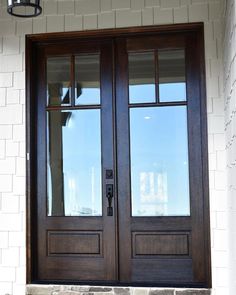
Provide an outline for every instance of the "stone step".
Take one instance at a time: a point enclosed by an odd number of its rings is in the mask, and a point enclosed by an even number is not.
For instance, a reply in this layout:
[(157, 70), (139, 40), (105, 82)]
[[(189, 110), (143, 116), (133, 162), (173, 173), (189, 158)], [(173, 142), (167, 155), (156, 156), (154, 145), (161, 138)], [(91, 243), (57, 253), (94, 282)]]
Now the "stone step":
[(124, 288), (126, 287), (108, 287), (82, 286), (60, 285), (27, 285), (26, 290), (26, 295), (211, 295), (211, 289), (191, 289), (169, 288), (150, 288), (130, 287)]

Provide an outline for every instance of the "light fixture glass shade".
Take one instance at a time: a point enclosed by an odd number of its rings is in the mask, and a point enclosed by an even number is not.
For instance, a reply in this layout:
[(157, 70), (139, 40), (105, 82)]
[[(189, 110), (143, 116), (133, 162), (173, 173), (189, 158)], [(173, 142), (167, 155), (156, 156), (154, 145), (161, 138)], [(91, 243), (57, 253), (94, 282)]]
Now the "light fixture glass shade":
[(7, 9), (8, 13), (14, 16), (21, 17), (34, 17), (39, 15), (42, 11), (42, 9), (40, 5), (40, 0), (7, 0)]

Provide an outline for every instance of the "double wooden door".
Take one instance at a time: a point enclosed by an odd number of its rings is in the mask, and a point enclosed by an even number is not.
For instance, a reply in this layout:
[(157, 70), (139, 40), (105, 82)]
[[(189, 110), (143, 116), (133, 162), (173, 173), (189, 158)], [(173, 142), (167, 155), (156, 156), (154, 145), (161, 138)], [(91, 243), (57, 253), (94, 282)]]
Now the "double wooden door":
[(205, 125), (204, 94), (202, 90), (202, 64), (199, 27), (196, 31), (140, 34), (94, 38), (61, 39), (38, 43), (35, 50), (36, 63), (31, 65), (36, 71), (36, 78), (32, 87), (36, 96), (30, 98), (31, 150), (31, 199), (31, 211), (32, 281), (129, 284), (144, 285), (209, 286), (209, 268), (207, 202), (207, 190), (204, 186), (206, 177), (206, 166), (203, 162), (206, 156), (204, 148)]

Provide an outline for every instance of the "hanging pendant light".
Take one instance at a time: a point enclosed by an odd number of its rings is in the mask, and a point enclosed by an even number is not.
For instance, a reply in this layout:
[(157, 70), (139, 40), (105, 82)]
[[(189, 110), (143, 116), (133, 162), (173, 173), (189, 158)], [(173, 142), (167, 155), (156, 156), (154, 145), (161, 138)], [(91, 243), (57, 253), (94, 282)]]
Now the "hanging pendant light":
[(42, 11), (42, 9), (40, 5), (40, 0), (7, 0), (7, 9), (8, 13), (14, 16), (21, 17), (34, 17), (39, 15)]

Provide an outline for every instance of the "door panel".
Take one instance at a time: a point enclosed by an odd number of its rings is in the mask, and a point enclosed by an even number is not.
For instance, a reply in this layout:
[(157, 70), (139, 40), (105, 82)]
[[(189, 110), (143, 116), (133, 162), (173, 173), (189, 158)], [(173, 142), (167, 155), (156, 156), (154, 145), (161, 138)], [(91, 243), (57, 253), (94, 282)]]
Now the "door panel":
[[(98, 42), (81, 46), (77, 45), (77, 51), (73, 44), (73, 50), (69, 46), (61, 52), (58, 48), (48, 47), (40, 52), (39, 58), (47, 67), (42, 67), (43, 78), (40, 86), (41, 94), (38, 98), (38, 125), (37, 130), (38, 152), (40, 156), (38, 160), (38, 175), (43, 175), (47, 175), (47, 182), (44, 176), (38, 183), (38, 276), (40, 280), (75, 280), (86, 281), (97, 280), (103, 281), (116, 279), (116, 241), (114, 195), (110, 205), (113, 209), (112, 217), (107, 215), (108, 200), (106, 194), (106, 184), (114, 185), (114, 176), (107, 179), (106, 170), (114, 171), (113, 139), (112, 114), (112, 43)], [(48, 107), (45, 100), (46, 93), (45, 85), (48, 85)], [(47, 76), (45, 70), (47, 68)]]
[[(163, 37), (157, 38), (122, 38), (117, 41), (117, 78), (116, 82), (117, 132), (117, 145), (118, 177), (119, 214), (123, 214), (119, 217), (120, 245), (127, 245), (128, 251), (121, 247), (119, 253), (120, 277), (122, 282), (144, 283), (146, 282), (162, 284), (168, 282), (204, 285), (205, 267), (204, 247), (203, 204), (203, 186), (198, 181), (198, 188), (195, 182), (202, 177), (201, 158), (201, 142), (197, 139), (201, 138), (201, 110), (200, 105), (201, 97), (198, 91), (194, 91), (199, 84), (198, 68), (196, 64), (199, 57), (197, 50), (197, 38), (175, 34), (175, 36), (170, 34), (162, 44)], [(142, 91), (139, 81), (145, 81), (149, 82), (147, 78), (151, 71), (141, 65), (144, 53), (153, 53), (155, 66), (155, 78), (156, 98), (153, 102), (151, 89)], [(134, 55), (136, 64), (136, 79), (131, 80), (133, 84), (139, 85), (139, 96), (143, 95), (144, 100), (132, 101), (128, 98), (132, 93), (127, 91), (130, 71), (134, 77)]]

